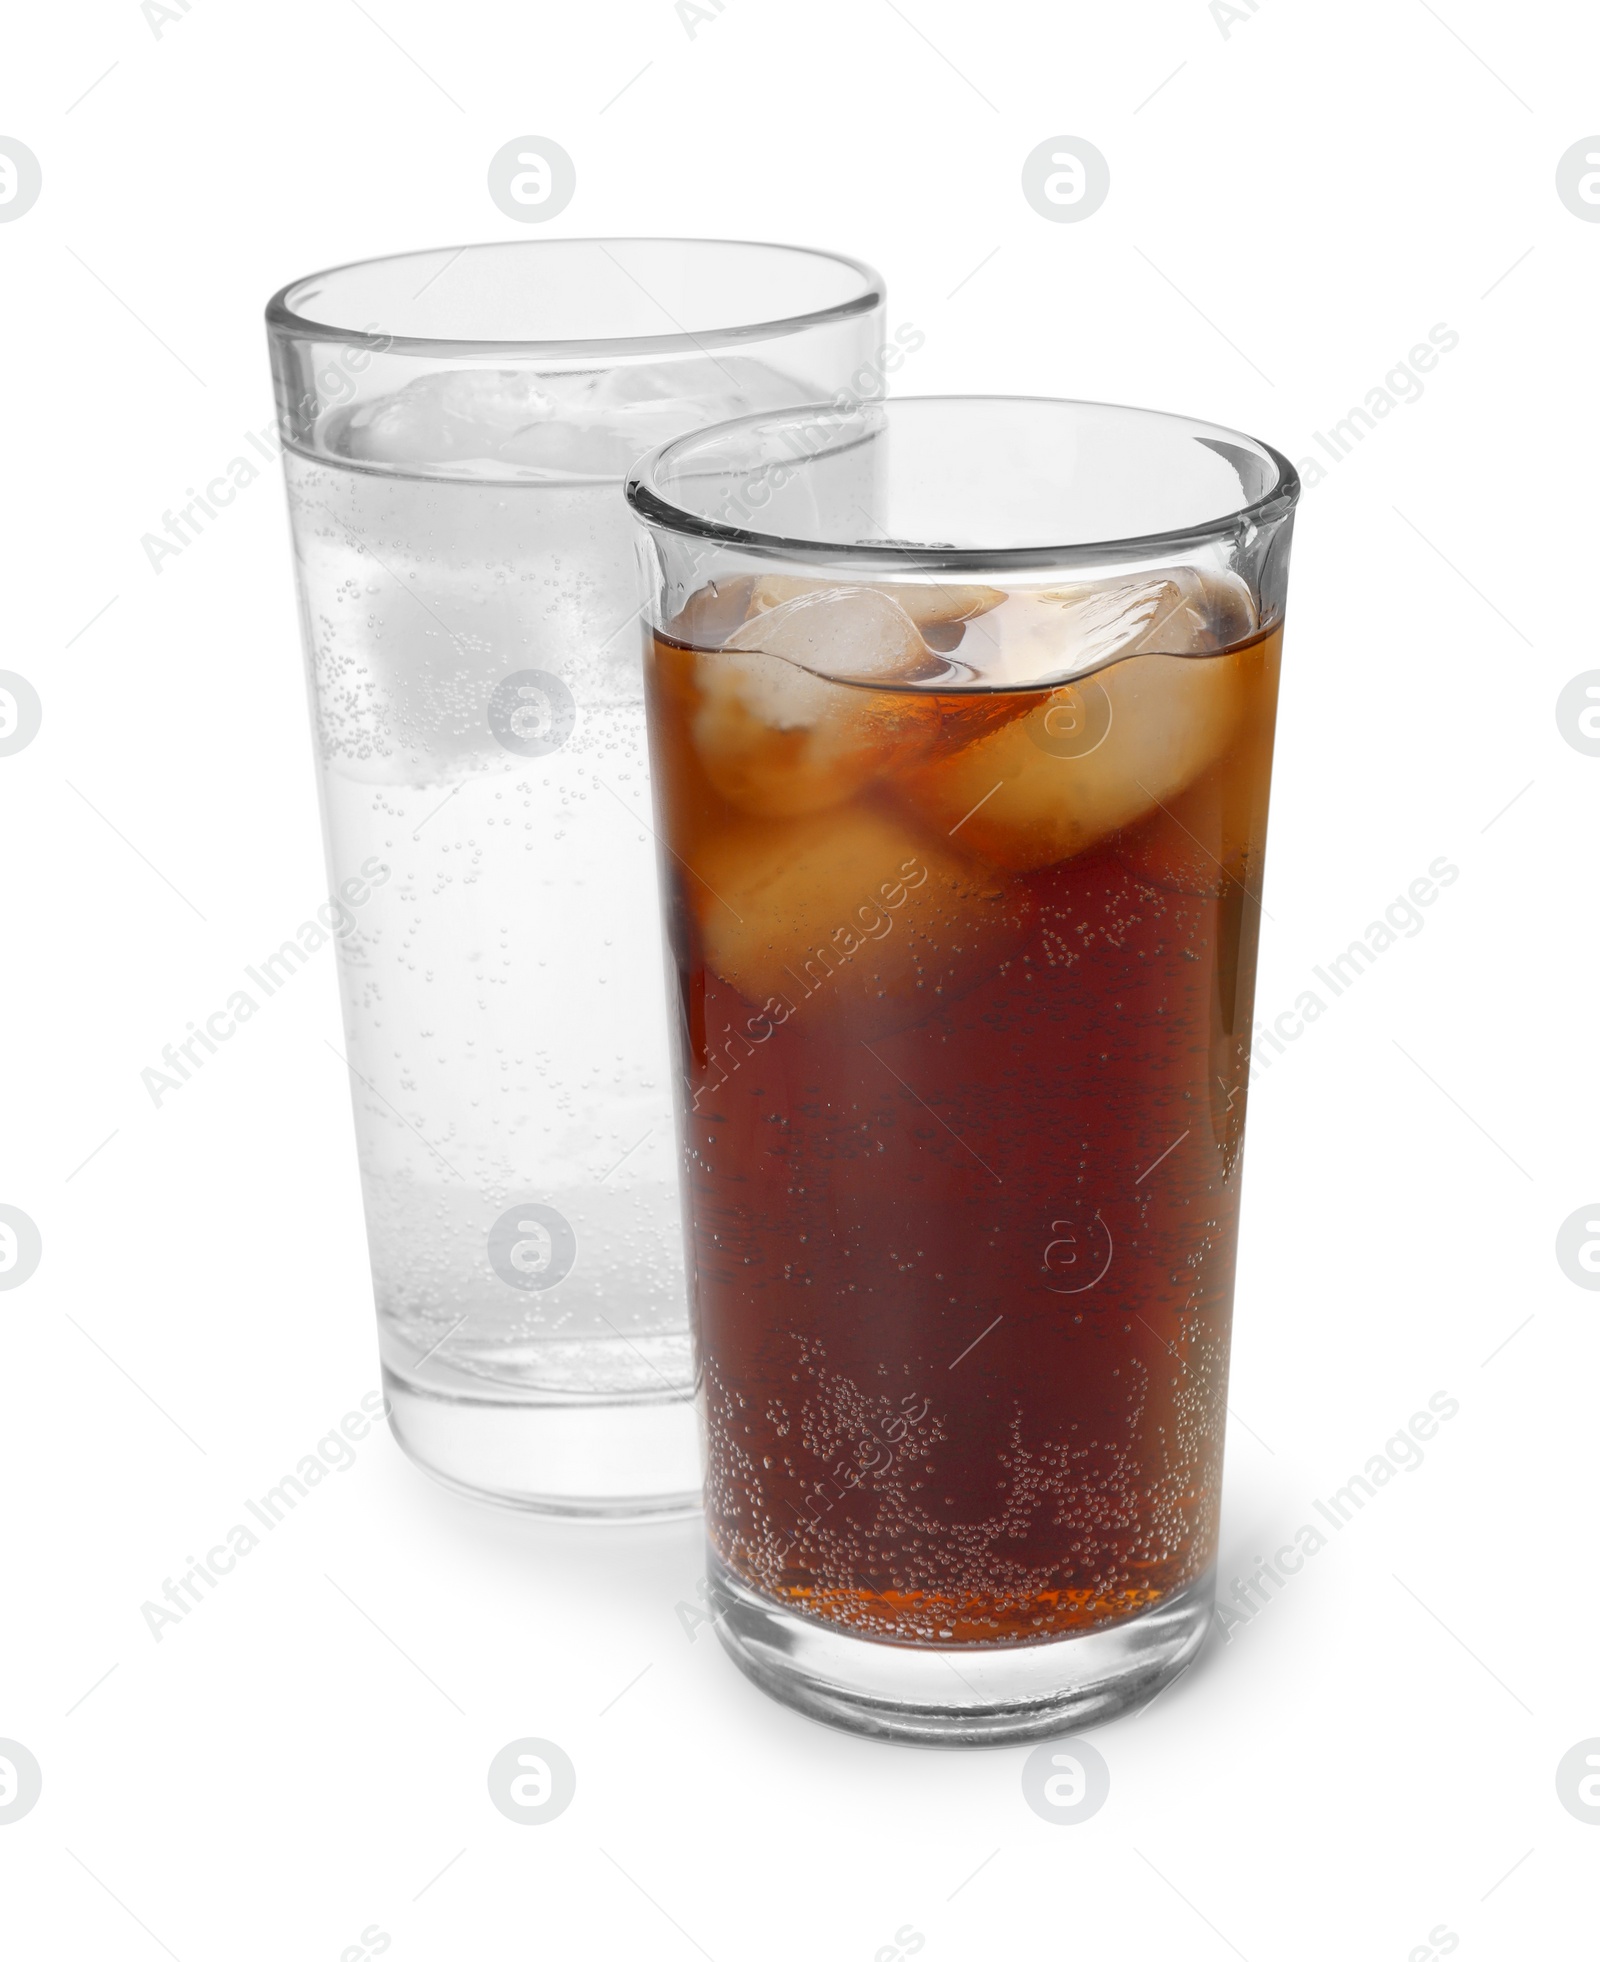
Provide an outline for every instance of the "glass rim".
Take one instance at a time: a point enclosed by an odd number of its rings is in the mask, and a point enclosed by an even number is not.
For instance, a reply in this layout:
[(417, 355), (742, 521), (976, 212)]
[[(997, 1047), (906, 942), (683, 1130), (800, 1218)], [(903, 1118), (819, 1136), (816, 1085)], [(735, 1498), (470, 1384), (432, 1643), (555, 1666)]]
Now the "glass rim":
[[(737, 547), (755, 556), (831, 564), (863, 564), (882, 569), (978, 572), (988, 568), (1030, 569), (1157, 557), (1165, 552), (1232, 537), (1243, 527), (1277, 522), (1293, 513), (1301, 494), (1301, 481), (1293, 463), (1274, 446), (1237, 430), (1173, 412), (1134, 405), (1049, 396), (957, 393), (948, 395), (896, 396), (850, 404), (814, 403), (781, 410), (764, 410), (687, 432), (643, 455), (626, 476), (625, 497), (636, 517), (647, 526), (720, 546)], [(910, 404), (963, 405), (1027, 404), (1040, 407), (1101, 410), (1178, 425), (1249, 447), (1272, 462), (1277, 481), (1250, 502), (1190, 526), (1069, 544), (985, 547), (911, 544), (904, 541), (847, 543), (792, 537), (729, 524), (685, 509), (660, 492), (657, 481), (663, 468), (690, 446), (741, 428), (886, 411)], [(801, 467), (812, 458), (794, 456), (750, 465), (751, 477), (771, 467)]]
[[(886, 281), (872, 266), (845, 253), (781, 241), (627, 234), (614, 236), (499, 239), (413, 249), (345, 262), (292, 278), (271, 296), (264, 311), (269, 334), (297, 340), (354, 345), (417, 358), (543, 355), (564, 358), (587, 355), (689, 353), (756, 340), (780, 338), (871, 311), (886, 300)], [(378, 326), (356, 329), (321, 322), (296, 310), (290, 297), (313, 283), (371, 267), (470, 250), (525, 250), (564, 245), (715, 246), (814, 258), (851, 269), (861, 280), (860, 292), (828, 306), (730, 327), (662, 334), (510, 339), (499, 337), (392, 335)]]

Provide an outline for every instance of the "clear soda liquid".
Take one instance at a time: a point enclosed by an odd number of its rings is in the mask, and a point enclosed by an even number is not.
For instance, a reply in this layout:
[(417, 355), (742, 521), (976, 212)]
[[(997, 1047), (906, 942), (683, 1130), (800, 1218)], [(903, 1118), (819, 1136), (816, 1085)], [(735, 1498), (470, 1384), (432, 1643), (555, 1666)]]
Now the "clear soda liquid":
[[(361, 891), (338, 945), (345, 1035), (382, 1348), (388, 1367), (437, 1391), (677, 1394), (691, 1381), (644, 724), (634, 534), (618, 482), (637, 453), (687, 425), (794, 398), (793, 384), (751, 362), (541, 377), (496, 370), (427, 377), (394, 396), (333, 418), (317, 454), (285, 453), (332, 890)], [(511, 1249), (496, 1266), (491, 1236)]]

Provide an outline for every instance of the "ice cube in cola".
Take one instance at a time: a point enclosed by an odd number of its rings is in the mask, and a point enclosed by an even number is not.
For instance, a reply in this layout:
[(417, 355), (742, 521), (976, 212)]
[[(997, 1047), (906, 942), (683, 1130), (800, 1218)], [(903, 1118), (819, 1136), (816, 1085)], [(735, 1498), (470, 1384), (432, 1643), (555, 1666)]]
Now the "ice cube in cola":
[(1254, 953), (1281, 628), (1262, 629), (1240, 581), (1183, 569), (1014, 593), (889, 579), (855, 586), (762, 574), (700, 590), (656, 637), (647, 662), (682, 1092), (686, 1226), (708, 1440), (706, 1506), (713, 1549), (737, 1581), (793, 1610), (857, 1633), (915, 1644), (1019, 1644), (1107, 1626), (1162, 1601), (1205, 1572), (1215, 1553)]

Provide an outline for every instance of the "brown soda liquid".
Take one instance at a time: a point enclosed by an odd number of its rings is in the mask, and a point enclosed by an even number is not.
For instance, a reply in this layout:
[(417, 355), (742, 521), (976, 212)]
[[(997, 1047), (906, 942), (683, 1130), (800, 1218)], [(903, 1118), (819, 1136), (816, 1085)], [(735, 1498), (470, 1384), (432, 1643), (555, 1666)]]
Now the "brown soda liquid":
[[(1281, 626), (1214, 654), (1133, 656), (1067, 688), (990, 691), (804, 684), (828, 692), (825, 731), (727, 724), (711, 686), (726, 655), (659, 633), (647, 655), (654, 769), (673, 962), (691, 1304), (703, 1382), (709, 1537), (734, 1577), (784, 1606), (861, 1635), (932, 1645), (1013, 1643), (1087, 1631), (1147, 1609), (1203, 1574), (1215, 1556), (1260, 886), (1281, 638)], [(1170, 726), (1179, 745), (1206, 731), (1198, 774), (1158, 734)]]

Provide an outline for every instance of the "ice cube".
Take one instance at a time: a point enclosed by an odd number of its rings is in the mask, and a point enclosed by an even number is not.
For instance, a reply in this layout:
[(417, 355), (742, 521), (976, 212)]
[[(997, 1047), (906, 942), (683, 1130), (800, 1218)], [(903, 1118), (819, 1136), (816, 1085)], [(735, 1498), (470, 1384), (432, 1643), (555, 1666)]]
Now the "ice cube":
[(1122, 861), (1150, 883), (1189, 893), (1229, 892), (1259, 896), (1271, 766), (1279, 652), (1276, 640), (1256, 643), (1228, 657), (1239, 673), (1245, 711), (1229, 744), (1225, 767), (1202, 772), (1188, 787), (1164, 802), (1164, 809), (1119, 840), (1115, 848)]
[(900, 785), (918, 813), (969, 849), (1009, 870), (1026, 872), (1075, 855), (1155, 811), (1194, 781), (1226, 750), (1243, 716), (1247, 688), (1238, 657), (1141, 654), (1052, 691), (1029, 712), (956, 752), (923, 764)]
[(1253, 743), (1244, 741), (1231, 746), (1227, 768), (1203, 774), (1116, 841), (1115, 850), (1122, 863), (1146, 883), (1189, 894), (1228, 893), (1259, 897), (1262, 846), (1264, 842), (1267, 770), (1256, 763)]
[(1232, 645), (1255, 631), (1256, 614), (1248, 587), (1233, 573), (1178, 567), (1120, 580), (1020, 590), (982, 621), (983, 632), (971, 638), (963, 654), (986, 679), (1014, 686), (1036, 684), (1082, 674), (1134, 652), (1210, 653)]
[[(861, 589), (880, 592), (894, 601), (914, 621), (929, 647), (948, 652), (961, 641), (966, 622), (1000, 605), (1007, 596), (997, 588), (977, 585), (897, 582), (871, 582)], [(752, 614), (773, 609), (793, 599), (823, 590), (818, 582), (790, 575), (768, 574), (754, 580), (749, 607)]]
[(666, 622), (665, 631), (671, 637), (693, 647), (707, 649), (721, 647), (731, 633), (744, 622), (749, 612), (753, 582), (748, 576), (733, 576), (709, 581), (690, 594), (676, 614)]
[(860, 805), (786, 821), (728, 825), (692, 848), (687, 883), (708, 965), (750, 1001), (782, 1020), (787, 1012), (828, 1014), (848, 1020), (865, 1033), (913, 1023), (994, 967), (1025, 930), (1027, 903), (989, 868), (973, 864), (914, 829), (903, 817)]
[(843, 679), (884, 682), (912, 678), (929, 665), (929, 652), (913, 620), (896, 601), (870, 587), (831, 587), (806, 591), (755, 614), (729, 636), (722, 650), (700, 653), (694, 668), (699, 701), (692, 723), (696, 749), (714, 788), (737, 807), (759, 817), (796, 816), (841, 802), (882, 771), (898, 750), (931, 738), (932, 722), (903, 697), (840, 685)]
[(499, 457), (521, 432), (550, 423), (558, 405), (537, 376), (514, 370), (472, 370), (420, 375), (392, 394), (337, 413), (330, 421), (325, 441), (336, 454), (361, 461), (411, 466), (462, 466)]
[[(1145, 652), (1223, 651), (1255, 635), (1261, 623), (1254, 595), (1244, 579), (1229, 569), (1210, 568), (1189, 574), (1196, 586), (1186, 587), (1181, 605), (1169, 619), (1163, 619), (1141, 644)], [(1168, 636), (1175, 630), (1183, 634), (1186, 644), (1179, 645)]]
[(756, 649), (830, 678), (872, 681), (911, 678), (926, 662), (926, 647), (915, 622), (895, 598), (870, 586), (828, 586), (800, 593), (755, 613), (724, 644), (729, 649)]
[(390, 395), (333, 412), (321, 440), (333, 454), (371, 463), (430, 470), (441, 475), (528, 479), (620, 477), (638, 457), (664, 440), (701, 425), (797, 400), (798, 384), (757, 360), (736, 356), (541, 370), (479, 368), (418, 376)]

